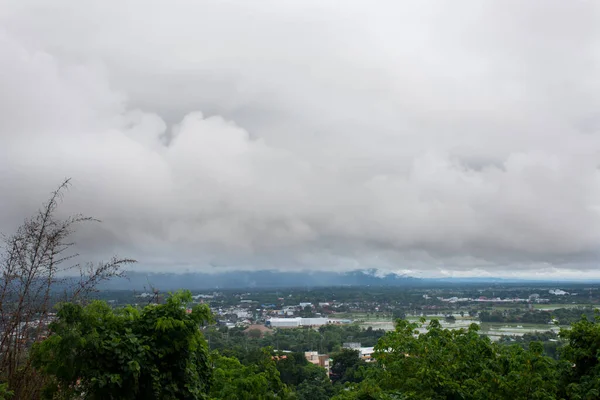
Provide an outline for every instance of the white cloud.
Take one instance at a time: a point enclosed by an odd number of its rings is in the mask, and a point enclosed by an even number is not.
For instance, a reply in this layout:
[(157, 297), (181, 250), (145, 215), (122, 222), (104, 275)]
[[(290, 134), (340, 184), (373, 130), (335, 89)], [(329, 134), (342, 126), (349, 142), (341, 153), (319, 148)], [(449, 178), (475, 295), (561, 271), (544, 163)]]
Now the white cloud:
[(380, 2), (287, 1), (53, 1), (0, 1), (0, 186), (3, 192), (0, 221), (8, 228), (30, 212), (65, 175), (74, 177), (75, 188), (66, 199), (65, 210), (95, 215), (104, 221), (101, 227), (83, 231), (80, 246), (95, 257), (116, 252), (139, 259), (144, 267), (171, 269), (222, 266), (252, 268), (350, 268), (375, 267), (425, 274), (536, 274), (542, 271), (565, 276), (595, 269), (600, 241), (599, 107), (598, 5), (549, 1), (542, 6), (517, 2)]

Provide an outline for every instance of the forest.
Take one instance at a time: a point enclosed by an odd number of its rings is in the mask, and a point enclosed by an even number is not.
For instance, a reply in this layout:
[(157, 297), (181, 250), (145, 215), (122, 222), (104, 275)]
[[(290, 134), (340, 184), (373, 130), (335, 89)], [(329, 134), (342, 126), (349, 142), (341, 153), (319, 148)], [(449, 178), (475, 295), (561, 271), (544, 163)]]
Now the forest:
[(497, 310), (491, 311), (480, 311), (478, 317), (481, 322), (497, 322), (520, 323), (528, 323), (543, 324), (554, 323), (560, 325), (569, 325), (577, 321), (584, 315), (590, 319), (594, 319), (594, 308), (590, 307), (576, 307), (572, 308), (560, 308), (553, 310), (526, 310), (514, 309), (502, 311)]

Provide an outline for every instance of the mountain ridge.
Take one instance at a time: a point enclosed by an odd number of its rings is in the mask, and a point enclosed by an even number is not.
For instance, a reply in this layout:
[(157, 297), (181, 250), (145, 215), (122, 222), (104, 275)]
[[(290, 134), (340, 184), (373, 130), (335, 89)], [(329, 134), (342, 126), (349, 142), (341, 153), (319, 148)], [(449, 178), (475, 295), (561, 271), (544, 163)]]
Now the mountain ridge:
[(432, 278), (419, 278), (391, 272), (385, 272), (375, 269), (360, 269), (343, 272), (319, 271), (293, 271), (289, 272), (266, 269), (251, 271), (228, 271), (215, 273), (199, 272), (188, 272), (178, 273), (129, 271), (126, 279), (112, 280), (103, 284), (101, 289), (124, 290), (132, 289), (137, 290), (156, 288), (162, 291), (182, 288), (193, 289), (283, 288), (308, 287), (349, 286), (378, 286), (417, 287), (437, 285), (472, 284), (546, 283), (559, 282), (558, 280), (535, 280), (493, 277), (454, 277)]

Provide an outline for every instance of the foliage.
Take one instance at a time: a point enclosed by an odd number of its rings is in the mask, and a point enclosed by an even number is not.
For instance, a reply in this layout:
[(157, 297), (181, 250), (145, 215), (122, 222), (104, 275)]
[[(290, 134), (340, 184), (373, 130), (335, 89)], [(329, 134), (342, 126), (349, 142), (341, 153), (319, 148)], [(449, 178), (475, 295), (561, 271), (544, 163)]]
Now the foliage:
[(456, 321), (456, 317), (454, 315), (450, 314), (445, 317), (445, 321), (448, 322), (454, 323)]
[(562, 329), (559, 335), (569, 342), (560, 350), (561, 357), (569, 363), (564, 369), (564, 374), (562, 384), (562, 394), (572, 399), (600, 399), (600, 318), (597, 314), (594, 320), (590, 320), (584, 317), (579, 321), (573, 324), (570, 330)]
[(7, 400), (13, 397), (14, 395), (14, 391), (10, 390), (9, 391), (8, 384), (6, 383), (1, 383), (0, 386), (0, 400)]
[(527, 350), (533, 342), (540, 342), (543, 346), (545, 354), (557, 360), (559, 359), (559, 350), (564, 343), (564, 340), (560, 339), (557, 333), (552, 331), (547, 331), (543, 332), (538, 332), (526, 333), (521, 336), (513, 335), (502, 335), (498, 341), (499, 344), (510, 345), (518, 345)]
[(325, 400), (331, 398), (334, 389), (324, 369), (307, 361), (303, 353), (287, 353), (279, 355), (276, 365), (280, 373), (281, 380), (286, 384), (294, 388), (298, 399), (315, 400)]
[[(417, 328), (421, 325), (399, 320), (395, 331), (390, 333), (380, 340), (376, 348), (375, 356), (379, 365), (374, 375), (365, 380), (364, 385), (380, 388), (382, 392), (377, 394), (373, 388), (371, 398), (444, 399), (553, 399), (557, 381), (557, 375), (554, 369), (554, 360), (543, 355), (542, 346), (534, 345), (527, 351), (518, 346), (500, 346), (493, 343), (486, 337), (479, 335), (477, 325), (473, 324), (467, 329), (453, 330), (443, 329), (437, 320), (432, 320), (424, 333), (418, 334)], [(364, 390), (361, 383), (357, 390)]]
[(211, 374), (207, 345), (198, 327), (212, 318), (206, 305), (195, 306), (190, 313), (186, 313), (186, 305), (192, 300), (190, 292), (178, 292), (168, 298), (165, 304), (147, 306), (141, 310), (130, 307), (112, 310), (106, 303), (96, 301), (85, 307), (71, 303), (64, 303), (58, 311), (57, 320), (50, 325), (51, 337), (34, 347), (33, 356), (34, 363), (43, 373), (51, 378), (51, 383), (46, 389), (46, 398), (68, 398), (75, 395), (91, 399), (206, 399)]
[(394, 320), (399, 319), (405, 319), (406, 317), (406, 312), (403, 310), (399, 308), (396, 308), (392, 313), (392, 317)]
[(593, 319), (594, 311), (591, 307), (577, 307), (575, 308), (560, 308), (553, 310), (524, 310), (516, 309), (500, 311), (501, 310), (483, 311), (479, 312), (479, 321), (484, 322), (511, 323), (524, 323), (545, 324), (550, 323), (555, 320), (561, 325), (568, 325), (577, 321), (583, 316)]
[[(32, 370), (28, 354), (30, 346), (44, 338), (46, 334), (46, 324), (60, 288), (64, 291), (63, 299), (71, 301), (85, 301), (101, 282), (112, 277), (124, 275), (121, 268), (134, 260), (112, 258), (109, 262), (96, 264), (79, 264), (75, 262), (76, 255), (72, 250), (74, 243), (72, 237), (78, 224), (96, 220), (80, 215), (75, 215), (59, 219), (56, 214), (63, 195), (69, 186), (69, 180), (65, 180), (52, 194), (50, 198), (39, 211), (29, 218), (11, 235), (5, 236), (0, 248), (0, 380), (6, 381), (16, 398), (31, 398), (38, 395), (43, 380)], [(67, 279), (63, 277), (67, 273), (80, 275), (75, 278)]]
[(262, 361), (247, 366), (242, 364), (238, 359), (231, 357), (224, 357), (215, 352), (211, 357), (213, 368), (213, 376), (210, 394), (210, 399), (237, 400), (254, 400), (277, 399), (285, 399), (290, 397), (290, 392), (287, 388), (281, 381), (279, 377), (279, 372), (276, 367), (268, 352), (263, 352), (265, 356)]
[(385, 335), (385, 331), (381, 329), (363, 328), (354, 324), (348, 325), (325, 325), (316, 330), (308, 328), (287, 329), (276, 329), (262, 337), (254, 337), (245, 333), (243, 328), (221, 329), (214, 327), (207, 327), (204, 331), (205, 335), (210, 342), (210, 350), (217, 350), (224, 355), (238, 357), (243, 363), (247, 352), (266, 347), (272, 347), (278, 350), (286, 350), (294, 352), (301, 352), (315, 350), (322, 354), (334, 353), (340, 351), (343, 343), (348, 341), (359, 342), (365, 347), (374, 346), (379, 338)]
[(350, 349), (341, 349), (343, 350), (333, 356), (333, 362), (331, 368), (331, 378), (333, 382), (337, 383), (356, 382), (360, 382), (362, 379), (360, 368), (366, 366), (366, 362), (361, 359), (359, 350)]

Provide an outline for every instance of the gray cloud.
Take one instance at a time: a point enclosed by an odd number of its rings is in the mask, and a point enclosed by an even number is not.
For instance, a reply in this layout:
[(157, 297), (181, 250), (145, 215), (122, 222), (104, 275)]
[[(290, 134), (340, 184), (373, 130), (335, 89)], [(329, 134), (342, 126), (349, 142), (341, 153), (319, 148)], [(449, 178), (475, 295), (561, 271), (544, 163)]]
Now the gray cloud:
[(90, 214), (104, 220), (103, 225), (83, 228), (78, 244), (92, 257), (105, 257), (113, 252), (137, 258), (144, 267), (178, 270), (226, 268), (339, 269), (377, 267), (420, 275), (463, 275), (576, 276), (582, 271), (595, 276), (600, 242), (600, 96), (598, 4), (548, 1), (541, 4), (512, 1), (423, 2), (303, 1), (67, 1), (0, 0), (0, 188), (0, 223), (8, 229), (29, 213), (64, 176), (72, 176), (75, 184), (62, 210)]

